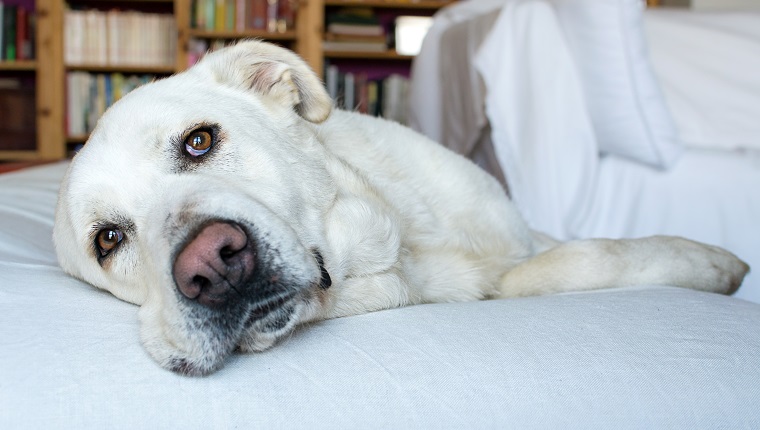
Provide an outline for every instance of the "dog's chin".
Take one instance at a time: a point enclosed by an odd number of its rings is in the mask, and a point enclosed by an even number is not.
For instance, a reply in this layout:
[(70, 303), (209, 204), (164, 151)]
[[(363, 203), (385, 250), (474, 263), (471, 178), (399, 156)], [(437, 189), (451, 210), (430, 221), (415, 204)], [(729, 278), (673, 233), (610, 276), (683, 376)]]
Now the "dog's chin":
[(174, 372), (189, 376), (205, 376), (221, 368), (228, 357), (237, 349), (242, 352), (261, 352), (275, 345), (278, 340), (292, 332), (298, 323), (301, 315), (307, 306), (304, 298), (297, 294), (277, 302), (275, 307), (270, 303), (265, 307), (259, 307), (251, 310), (238, 339), (220, 338), (206, 340), (201, 348), (203, 352), (195, 357), (189, 354), (174, 354), (162, 360), (158, 360), (162, 366)]

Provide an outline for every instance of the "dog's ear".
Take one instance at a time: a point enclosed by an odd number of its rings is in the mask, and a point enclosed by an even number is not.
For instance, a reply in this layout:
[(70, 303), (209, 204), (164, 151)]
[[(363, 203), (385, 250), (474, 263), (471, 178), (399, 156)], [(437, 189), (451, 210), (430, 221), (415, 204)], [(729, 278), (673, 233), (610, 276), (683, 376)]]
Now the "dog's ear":
[(245, 41), (206, 55), (198, 65), (200, 67), (207, 67), (218, 81), (234, 87), (253, 91), (272, 98), (278, 102), (292, 107), (300, 116), (309, 121), (317, 123), (325, 121), (331, 112), (332, 102), (324, 86), (317, 76), (303, 60), (293, 52), (275, 45), (258, 41)]

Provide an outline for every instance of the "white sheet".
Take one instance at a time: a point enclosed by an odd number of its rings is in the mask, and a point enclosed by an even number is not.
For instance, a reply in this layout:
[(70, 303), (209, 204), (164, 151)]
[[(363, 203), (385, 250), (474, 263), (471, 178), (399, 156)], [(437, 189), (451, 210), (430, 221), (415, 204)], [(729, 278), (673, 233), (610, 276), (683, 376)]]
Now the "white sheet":
[(760, 153), (749, 151), (734, 152), (687, 149), (677, 163), (665, 172), (634, 162), (627, 162), (616, 156), (597, 157), (595, 134), (591, 128), (573, 63), (553, 12), (544, 2), (518, 0), (505, 5), (491, 33), (481, 47), (475, 66), (482, 75), (487, 87), (486, 110), (493, 132), (494, 149), (507, 179), (512, 197), (531, 227), (563, 240), (592, 237), (638, 237), (656, 234), (678, 235), (723, 247), (737, 254), (756, 270), (746, 278), (736, 297), (760, 302), (760, 226)]
[[(443, 85), (441, 65), (446, 46), (442, 44), (441, 37), (446, 30), (460, 22), (465, 22), (472, 18), (486, 14), (499, 14), (500, 7), (509, 0), (478, 0), (458, 2), (444, 8), (437, 12), (432, 26), (427, 33), (420, 53), (413, 61), (411, 73), (415, 80), (415, 85), (410, 86), (409, 97), (409, 124), (411, 128), (421, 132), (437, 142), (448, 143), (449, 139), (445, 134), (447, 116), (443, 104), (450, 101), (445, 99), (441, 90)], [(466, 130), (460, 134), (467, 135)], [(465, 146), (465, 142), (457, 145)]]
[(749, 148), (760, 150), (760, 12), (700, 12), (663, 9), (646, 11), (644, 23), (650, 43), (651, 60), (679, 130), (680, 139), (683, 143), (695, 146), (722, 149)]
[(158, 368), (138, 344), (137, 308), (69, 277), (56, 266), (50, 236), (57, 185), (66, 166), (61, 164), (0, 176), (0, 328), (0, 427), (4, 429), (267, 428), (672, 428), (759, 428), (760, 416), (755, 402), (760, 396), (760, 305), (726, 297), (672, 288), (638, 288), (569, 295), (469, 303), (416, 306), (314, 324), (299, 331), (272, 350), (260, 354), (234, 355), (222, 370), (204, 378), (183, 377)]
[(686, 151), (679, 162), (668, 171), (661, 171), (615, 157), (607, 157), (601, 161), (594, 191), (593, 203), (583, 224), (572, 232), (576, 237), (638, 237), (660, 234), (678, 235), (729, 249), (749, 264), (753, 270), (746, 278), (736, 297), (760, 303), (760, 190), (760, 153), (717, 151), (694, 148)]
[(487, 89), (486, 112), (491, 124), (495, 151), (509, 186), (510, 194), (530, 226), (560, 239), (571, 238), (576, 225), (584, 219), (595, 177), (598, 151), (592, 125), (586, 111), (580, 83), (574, 64), (552, 7), (545, 2), (529, 1), (511, 1), (504, 6), (490, 34), (482, 44), (474, 64), (483, 78)]

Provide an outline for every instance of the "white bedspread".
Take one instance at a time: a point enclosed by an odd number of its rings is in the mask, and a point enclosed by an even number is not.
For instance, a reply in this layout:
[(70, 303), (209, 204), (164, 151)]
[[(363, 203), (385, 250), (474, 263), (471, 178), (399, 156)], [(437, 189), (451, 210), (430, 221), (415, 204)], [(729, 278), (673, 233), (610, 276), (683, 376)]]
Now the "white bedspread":
[(0, 176), (0, 332), (0, 429), (276, 428), (616, 428), (759, 428), (760, 416), (755, 402), (760, 396), (760, 305), (727, 297), (667, 287), (647, 287), (499, 301), (416, 306), (311, 324), (266, 353), (234, 355), (222, 370), (204, 378), (183, 377), (159, 368), (139, 346), (137, 308), (65, 275), (57, 265), (50, 238), (57, 187), (67, 164), (63, 163)]

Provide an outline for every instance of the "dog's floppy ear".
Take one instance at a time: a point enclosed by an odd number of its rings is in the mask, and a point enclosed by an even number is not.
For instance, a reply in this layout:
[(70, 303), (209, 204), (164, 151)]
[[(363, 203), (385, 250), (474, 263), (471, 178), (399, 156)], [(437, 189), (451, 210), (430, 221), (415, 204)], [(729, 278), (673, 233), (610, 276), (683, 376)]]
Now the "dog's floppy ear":
[(206, 55), (198, 66), (206, 66), (219, 82), (239, 88), (253, 91), (272, 98), (279, 102), (292, 107), (300, 116), (309, 121), (317, 123), (324, 121), (330, 114), (332, 102), (322, 83), (316, 75), (302, 59), (291, 51), (269, 43), (248, 40)]

